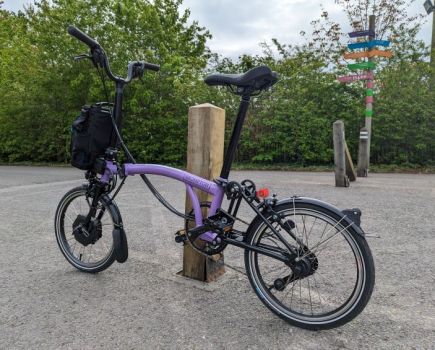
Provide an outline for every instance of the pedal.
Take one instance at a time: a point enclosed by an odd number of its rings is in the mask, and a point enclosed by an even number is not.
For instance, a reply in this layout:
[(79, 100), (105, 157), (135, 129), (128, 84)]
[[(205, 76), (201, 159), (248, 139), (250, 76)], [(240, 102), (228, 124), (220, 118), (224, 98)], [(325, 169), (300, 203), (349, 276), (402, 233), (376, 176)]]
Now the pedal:
[(234, 219), (228, 214), (221, 210), (216, 214), (205, 219), (205, 224), (210, 227), (218, 231), (224, 232), (228, 232), (231, 231), (234, 223)]
[(202, 225), (188, 230), (186, 239), (189, 239), (191, 242), (196, 240), (199, 236), (211, 230), (211, 227), (208, 225)]
[(181, 229), (175, 233), (175, 242), (178, 243), (184, 243), (187, 239), (186, 235), (186, 231), (185, 229)]

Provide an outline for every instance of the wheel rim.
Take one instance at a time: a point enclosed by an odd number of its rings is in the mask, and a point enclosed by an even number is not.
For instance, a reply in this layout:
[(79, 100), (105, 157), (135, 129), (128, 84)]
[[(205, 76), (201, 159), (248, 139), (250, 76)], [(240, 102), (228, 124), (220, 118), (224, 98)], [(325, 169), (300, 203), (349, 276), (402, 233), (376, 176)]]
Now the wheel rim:
[(86, 189), (69, 194), (60, 205), (56, 219), (56, 234), (59, 245), (62, 251), (69, 262), (75, 266), (87, 270), (93, 270), (105, 264), (111, 257), (114, 249), (113, 244), (112, 231), (114, 226), (112, 214), (108, 207), (100, 200), (98, 207), (96, 217), (100, 213), (103, 208), (104, 213), (99, 223), (94, 217), (95, 222), (101, 230), (101, 238), (97, 239), (95, 243), (85, 246), (76, 240), (73, 234), (73, 223), (78, 215), (82, 215), (87, 216), (92, 198), (86, 198)]
[[(317, 269), (310, 276), (288, 283), (283, 291), (278, 291), (272, 283), (278, 279), (292, 274), (291, 269), (282, 262), (251, 251), (248, 254), (250, 273), (254, 285), (261, 298), (279, 314), (296, 321), (312, 324), (321, 324), (330, 323), (344, 317), (353, 310), (361, 297), (365, 283), (365, 266), (360, 248), (348, 230), (349, 228), (344, 222), (340, 222), (322, 212), (305, 208), (283, 210), (280, 214), (284, 216), (283, 221), (292, 220), (295, 225), (293, 231), (310, 250), (315, 253), (318, 263)], [(257, 228), (252, 237), (251, 243), (256, 245), (261, 243), (284, 248), (283, 244), (277, 240), (264, 223)], [(295, 240), (276, 223), (277, 228), (292, 245), (298, 246)], [(307, 255), (300, 251), (299, 256), (306, 259)]]

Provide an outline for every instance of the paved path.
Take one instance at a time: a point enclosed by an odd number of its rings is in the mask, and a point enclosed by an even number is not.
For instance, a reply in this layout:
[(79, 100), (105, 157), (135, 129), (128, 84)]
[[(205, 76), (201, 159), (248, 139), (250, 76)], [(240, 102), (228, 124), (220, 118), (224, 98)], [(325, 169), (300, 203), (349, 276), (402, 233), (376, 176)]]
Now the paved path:
[[(435, 349), (435, 175), (410, 175), (372, 174), (368, 179), (360, 179), (348, 189), (334, 187), (332, 173), (313, 173), (242, 171), (232, 173), (235, 180), (250, 178), (260, 185), (267, 185), (282, 197), (296, 194), (315, 197), (333, 203), (342, 208), (358, 206), (363, 210), (363, 229), (381, 236), (369, 240), (376, 262), (377, 282), (372, 299), (365, 311), (351, 323), (335, 330), (312, 332), (292, 327), (269, 312), (255, 296), (245, 276), (229, 270), (219, 282), (206, 286), (174, 275), (181, 267), (181, 248), (173, 242), (173, 234), (183, 223), (171, 215), (143, 187), (138, 177), (130, 179), (118, 199), (129, 239), (130, 257), (125, 264), (115, 264), (104, 272), (94, 275), (80, 273), (69, 265), (58, 250), (53, 233), (53, 216), (58, 202), (66, 191), (82, 182), (81, 171), (66, 168), (19, 167), (0, 167), (0, 349), (141, 349), (170, 348), (333, 349), (341, 348), (354, 349)], [(165, 196), (181, 209), (184, 202), (184, 187), (168, 179), (155, 179)], [(242, 254), (237, 248), (229, 247), (226, 251), (226, 263), (243, 268)]]

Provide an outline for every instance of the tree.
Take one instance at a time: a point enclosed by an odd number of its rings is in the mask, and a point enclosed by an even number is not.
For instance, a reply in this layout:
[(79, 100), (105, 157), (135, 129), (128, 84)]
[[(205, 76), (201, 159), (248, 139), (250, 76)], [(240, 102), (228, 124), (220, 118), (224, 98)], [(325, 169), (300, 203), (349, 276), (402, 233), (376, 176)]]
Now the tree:
[[(124, 76), (128, 61), (138, 59), (161, 64), (162, 74), (147, 74), (144, 78), (146, 85), (133, 84), (126, 90), (125, 109), (125, 135), (138, 159), (182, 163), (185, 156), (187, 111), (201, 72), (209, 57), (204, 43), (211, 35), (196, 22), (188, 24), (189, 11), (179, 14), (180, 0), (157, 0), (152, 3), (144, 0), (59, 0), (47, 1), (36, 1), (23, 13), (16, 15), (2, 11), (2, 15), (11, 19), (2, 23), (2, 34), (6, 47), (2, 52), (2, 75), (9, 74), (11, 79), (2, 82), (2, 92), (6, 92), (8, 82), (17, 84), (23, 79), (22, 91), (14, 90), (25, 103), (6, 100), (5, 107), (0, 115), (0, 122), (10, 120), (9, 124), (0, 131), (0, 156), (2, 160), (66, 161), (68, 157), (69, 131), (71, 123), (83, 104), (105, 99), (99, 78), (90, 63), (84, 62), (77, 64), (72, 61), (73, 56), (87, 51), (87, 47), (66, 34), (67, 24), (73, 24), (95, 37), (106, 49), (114, 71)], [(19, 120), (10, 117), (18, 107), (22, 108)], [(35, 67), (21, 76), (22, 67)], [(17, 34), (11, 38), (7, 36), (12, 32)], [(22, 146), (30, 142), (32, 147)], [(25, 115), (30, 117), (26, 122)]]

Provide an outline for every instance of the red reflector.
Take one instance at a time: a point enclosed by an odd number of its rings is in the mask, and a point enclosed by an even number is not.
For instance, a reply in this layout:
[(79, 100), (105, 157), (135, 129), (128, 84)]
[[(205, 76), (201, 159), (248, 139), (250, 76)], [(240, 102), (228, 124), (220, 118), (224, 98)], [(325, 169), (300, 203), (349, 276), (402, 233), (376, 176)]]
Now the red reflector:
[(261, 198), (265, 198), (269, 196), (269, 189), (267, 188), (262, 188), (257, 191), (256, 192), (257, 197)]

